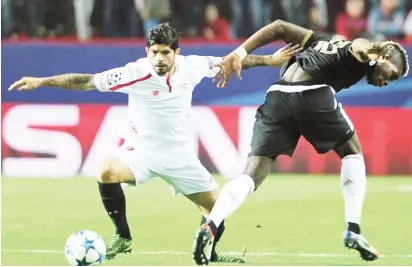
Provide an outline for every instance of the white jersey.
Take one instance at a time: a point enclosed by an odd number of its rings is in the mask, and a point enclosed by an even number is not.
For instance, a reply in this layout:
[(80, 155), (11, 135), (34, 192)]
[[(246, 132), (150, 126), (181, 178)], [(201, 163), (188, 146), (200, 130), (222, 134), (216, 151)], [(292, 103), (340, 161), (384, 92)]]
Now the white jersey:
[(169, 77), (159, 76), (154, 70), (147, 58), (142, 58), (123, 67), (112, 69), (94, 75), (94, 86), (101, 92), (117, 92), (129, 94), (128, 107), (128, 112), (130, 124), (130, 133), (125, 139), (135, 145), (138, 149), (153, 155), (153, 153), (164, 154), (159, 156), (183, 155), (185, 153), (194, 153), (190, 117), (192, 94), (195, 87), (204, 77), (213, 78), (217, 73), (212, 67), (221, 61), (222, 57), (188, 56), (179, 56), (175, 58), (176, 73)]

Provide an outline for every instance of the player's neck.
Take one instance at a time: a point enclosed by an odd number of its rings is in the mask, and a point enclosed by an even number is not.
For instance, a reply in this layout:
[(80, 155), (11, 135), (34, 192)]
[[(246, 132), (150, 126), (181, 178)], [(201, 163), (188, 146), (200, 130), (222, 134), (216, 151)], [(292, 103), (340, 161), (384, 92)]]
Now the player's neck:
[(167, 74), (168, 77), (169, 75), (169, 77), (175, 74), (176, 70), (176, 64), (173, 64), (173, 65)]

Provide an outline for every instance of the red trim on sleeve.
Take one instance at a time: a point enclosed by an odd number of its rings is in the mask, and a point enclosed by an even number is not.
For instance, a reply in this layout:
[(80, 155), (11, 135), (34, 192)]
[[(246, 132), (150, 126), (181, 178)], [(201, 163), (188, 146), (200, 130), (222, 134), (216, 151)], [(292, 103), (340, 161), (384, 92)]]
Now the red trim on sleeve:
[(166, 80), (166, 83), (169, 88), (169, 93), (173, 92), (172, 91), (172, 87), (170, 83), (170, 76), (168, 76)]
[(120, 89), (124, 87), (129, 86), (138, 82), (140, 82), (148, 79), (153, 75), (149, 74), (141, 78), (128, 82), (123, 84), (117, 85), (109, 89), (110, 91), (114, 91)]

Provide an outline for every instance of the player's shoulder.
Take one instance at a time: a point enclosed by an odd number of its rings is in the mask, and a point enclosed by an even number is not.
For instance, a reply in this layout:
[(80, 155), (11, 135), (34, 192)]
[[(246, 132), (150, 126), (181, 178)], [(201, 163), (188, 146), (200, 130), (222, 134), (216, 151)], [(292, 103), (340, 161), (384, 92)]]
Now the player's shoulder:
[(202, 56), (194, 55), (178, 55), (176, 59), (178, 63), (179, 64), (184, 65), (187, 69), (188, 70), (202, 66), (206, 63), (206, 57)]
[(135, 61), (130, 62), (126, 64), (126, 67), (136, 69), (142, 68), (146, 68), (150, 63), (148, 59), (146, 58), (140, 58)]
[(141, 58), (139, 59), (128, 63), (123, 66), (122, 71), (123, 72), (131, 77), (135, 77), (147, 74), (151, 67), (149, 60), (146, 58)]
[(204, 56), (194, 55), (178, 55), (177, 58), (177, 60), (182, 62), (189, 63), (194, 63), (203, 61), (205, 57)]
[(195, 68), (198, 67), (203, 68), (207, 67), (207, 68), (211, 69), (224, 58), (220, 57), (213, 56), (193, 55), (186, 55), (188, 56), (183, 56), (182, 60), (184, 60), (184, 64), (187, 66)]

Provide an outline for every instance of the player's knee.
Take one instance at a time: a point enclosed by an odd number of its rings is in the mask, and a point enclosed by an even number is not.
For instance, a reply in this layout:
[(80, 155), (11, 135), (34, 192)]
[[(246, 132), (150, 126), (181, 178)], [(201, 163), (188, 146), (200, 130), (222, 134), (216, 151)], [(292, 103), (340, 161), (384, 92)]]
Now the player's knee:
[(341, 159), (343, 159), (348, 156), (353, 155), (362, 155), (362, 151), (360, 143), (358, 137), (355, 133), (347, 142), (338, 147), (334, 149), (336, 153), (340, 156)]
[(273, 163), (273, 159), (272, 159), (268, 157), (257, 157), (253, 156), (248, 159), (248, 161), (244, 174), (246, 174), (252, 178), (254, 185), (254, 190), (256, 191), (263, 182), (270, 172)]
[(263, 182), (266, 177), (268, 176), (269, 172), (264, 170), (258, 170), (252, 175), (250, 176), (252, 177), (254, 184), (254, 191), (258, 191), (257, 190)]
[(118, 182), (116, 178), (117, 176), (113, 166), (113, 161), (110, 157), (109, 159), (104, 160), (101, 166), (100, 173), (98, 177), (99, 182), (102, 183), (114, 183)]

